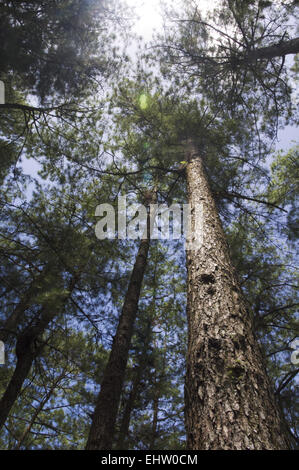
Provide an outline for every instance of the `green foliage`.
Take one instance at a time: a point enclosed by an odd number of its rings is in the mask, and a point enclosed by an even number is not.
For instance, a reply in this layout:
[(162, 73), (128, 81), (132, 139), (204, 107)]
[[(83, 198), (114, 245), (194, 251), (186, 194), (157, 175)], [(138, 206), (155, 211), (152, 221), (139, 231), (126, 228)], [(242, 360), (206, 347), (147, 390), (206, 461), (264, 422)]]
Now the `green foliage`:
[(295, 241), (298, 236), (298, 229), (299, 223), (297, 211), (298, 195), (299, 167), (298, 165), (299, 149), (298, 145), (289, 150), (286, 154), (279, 152), (276, 158), (271, 165), (272, 179), (268, 192), (268, 200), (272, 203), (288, 208), (287, 221), (287, 226), (285, 230), (289, 239)]
[(80, 1), (76, 0), (69, 1), (63, 0), (54, 3), (34, 0), (17, 2), (11, 1), (2, 1), (0, 7), (0, 40), (1, 44), (0, 65), (1, 71), (11, 76), (18, 76), (21, 86), (40, 97), (42, 102), (57, 93), (64, 97), (69, 96), (74, 93), (83, 93), (94, 79), (109, 72), (111, 68), (105, 56), (107, 44), (107, 19), (105, 15), (106, 2), (89, 0)]

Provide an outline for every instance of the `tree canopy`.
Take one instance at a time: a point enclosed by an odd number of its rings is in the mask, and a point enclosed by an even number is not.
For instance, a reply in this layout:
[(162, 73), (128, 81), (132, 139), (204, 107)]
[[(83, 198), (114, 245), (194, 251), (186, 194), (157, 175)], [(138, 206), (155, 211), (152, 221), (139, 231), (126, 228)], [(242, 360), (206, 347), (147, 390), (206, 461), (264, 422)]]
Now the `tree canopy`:
[[(298, 272), (296, 268), (298, 169), (298, 142), (278, 149), (275, 142), (285, 127), (298, 125), (296, 89), (299, 50), (297, 1), (218, 0), (205, 15), (196, 1), (183, 1), (176, 11), (164, 4), (165, 29), (154, 35), (150, 45), (137, 44), (128, 7), (122, 2), (62, 0), (53, 2), (35, 1), (2, 1), (0, 5), (0, 79), (5, 83), (5, 102), (0, 104), (0, 214), (0, 339), (5, 344), (5, 364), (0, 364), (0, 449), (85, 449), (91, 441), (101, 445), (97, 411), (102, 407), (108, 418), (115, 414), (108, 427), (111, 449), (154, 450), (183, 450), (192, 445), (190, 410), (195, 403), (202, 407), (200, 393), (208, 393), (206, 402), (217, 402), (217, 376), (221, 377), (223, 390), (244, 392), (242, 381), (256, 380), (257, 396), (265, 390), (278, 421), (284, 436), (283, 445), (275, 435), (272, 442), (293, 449), (298, 448), (298, 363), (290, 360), (298, 333)], [(173, 205), (193, 204), (199, 178), (210, 190), (209, 218), (214, 210), (216, 219), (205, 226), (216, 233), (204, 233), (206, 259), (191, 255), (183, 238), (173, 239), (174, 225), (170, 221), (170, 238), (160, 229), (159, 239), (142, 240), (97, 238), (95, 228), (99, 218), (96, 211), (98, 204), (111, 204), (116, 218), (116, 235), (120, 234), (118, 197), (126, 195), (128, 206), (153, 203), (163, 206), (160, 212)], [(251, 430), (241, 443), (233, 441), (229, 430), (218, 429), (211, 409), (212, 430), (207, 428), (205, 448), (213, 448), (217, 432), (225, 442), (224, 448), (262, 448), (261, 442), (251, 440)], [(252, 358), (261, 357), (264, 365), (254, 374), (241, 357), (249, 335), (256, 347)], [(204, 345), (191, 346), (196, 331), (191, 312), (204, 327), (206, 310), (212, 319), (202, 340)], [(207, 383), (198, 383), (206, 353), (215, 358)], [(236, 334), (233, 357), (222, 363), (230, 331)], [(249, 325), (242, 343), (237, 320), (239, 307)], [(238, 421), (238, 407), (225, 410), (232, 429)], [(121, 377), (107, 409), (105, 387), (113, 391), (117, 373)], [(263, 411), (243, 412), (261, 424)], [(222, 262), (224, 245), (234, 273)], [(224, 326), (220, 318), (225, 305), (230, 313)], [(193, 273), (206, 263), (215, 271)], [(211, 263), (218, 240), (221, 246), (219, 257)], [(188, 151), (190, 141), (197, 156)], [(194, 308), (199, 297), (203, 307)], [(191, 360), (198, 354), (198, 366)]]

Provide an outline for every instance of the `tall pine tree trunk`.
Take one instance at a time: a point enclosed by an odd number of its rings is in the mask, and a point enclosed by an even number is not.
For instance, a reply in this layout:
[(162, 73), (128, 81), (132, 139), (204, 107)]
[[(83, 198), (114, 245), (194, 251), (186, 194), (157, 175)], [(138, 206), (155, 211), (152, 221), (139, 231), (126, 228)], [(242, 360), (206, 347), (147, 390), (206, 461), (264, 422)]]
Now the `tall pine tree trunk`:
[(203, 239), (201, 245), (187, 251), (188, 288), (187, 309), (189, 334), (185, 391), (185, 416), (187, 435), (187, 447), (192, 450), (213, 449), (289, 449), (289, 443), (284, 430), (283, 420), (268, 379), (260, 349), (254, 334), (251, 316), (246, 307), (230, 257), (222, 226), (214, 199), (208, 183), (201, 157), (192, 141), (188, 141), (186, 151), (186, 159), (188, 163), (186, 168), (188, 196), (191, 207), (191, 222), (194, 226), (195, 205), (203, 205), (202, 221)]
[[(113, 342), (108, 362), (105, 369), (100, 391), (98, 395), (86, 446), (86, 450), (111, 450), (115, 431), (115, 426), (125, 374), (135, 319), (136, 319), (141, 288), (147, 262), (150, 240), (150, 215), (148, 215), (147, 222), (147, 237), (141, 240), (126, 294), (116, 333)], [(155, 201), (154, 191), (148, 198), (148, 204)]]

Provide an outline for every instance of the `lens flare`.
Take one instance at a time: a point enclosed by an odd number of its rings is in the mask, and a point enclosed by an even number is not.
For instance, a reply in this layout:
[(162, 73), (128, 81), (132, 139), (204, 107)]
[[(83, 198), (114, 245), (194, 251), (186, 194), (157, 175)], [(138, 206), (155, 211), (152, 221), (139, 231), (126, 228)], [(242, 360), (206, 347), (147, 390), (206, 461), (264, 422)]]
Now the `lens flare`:
[(142, 110), (144, 110), (148, 107), (149, 103), (149, 100), (148, 95), (147, 95), (144, 93), (142, 93), (139, 98), (139, 105)]

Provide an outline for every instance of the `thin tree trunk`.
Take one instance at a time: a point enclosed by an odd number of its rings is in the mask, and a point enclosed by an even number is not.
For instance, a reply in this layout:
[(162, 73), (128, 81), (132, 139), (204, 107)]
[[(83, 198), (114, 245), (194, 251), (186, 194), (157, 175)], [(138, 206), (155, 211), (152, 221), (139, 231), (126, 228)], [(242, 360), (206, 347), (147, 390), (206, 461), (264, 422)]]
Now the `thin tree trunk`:
[(153, 400), (153, 417), (151, 433), (150, 446), (150, 450), (155, 450), (155, 444), (157, 436), (158, 415), (159, 409), (159, 389), (158, 391), (159, 384), (156, 379), (156, 374), (155, 376), (155, 381), (154, 385), (155, 389), (155, 392)]
[(1, 430), (16, 400), (22, 388), (24, 382), (29, 373), (34, 359), (38, 351), (33, 345), (30, 345), (23, 355), (18, 358), (16, 366), (13, 374), (6, 389), (1, 399), (0, 404), (0, 430)]
[(3, 326), (0, 330), (0, 340), (6, 343), (10, 336), (14, 334), (16, 334), (16, 330), (19, 323), (20, 319), (21, 318), (28, 307), (28, 302), (30, 297), (29, 294), (24, 296), (26, 297), (19, 303), (11, 314), (6, 320), (3, 325)]
[(41, 283), (45, 277), (49, 270), (47, 266), (38, 277), (32, 281), (30, 286), (20, 300), (20, 301), (11, 314), (6, 320), (3, 325), (0, 329), (0, 340), (6, 343), (12, 334), (16, 334), (17, 327), (19, 324), (21, 319), (26, 311), (30, 306), (32, 302), (33, 297), (40, 291), (41, 287)]
[(41, 309), (39, 316), (36, 323), (26, 328), (19, 336), (17, 340), (16, 347), (17, 364), (7, 387), (0, 401), (0, 430), (1, 430), (22, 388), (23, 384), (29, 373), (34, 360), (40, 354), (44, 344), (40, 342), (40, 337), (50, 323), (57, 315), (58, 311), (62, 309), (64, 303), (71, 294), (74, 288), (77, 278), (75, 275), (70, 284), (69, 292), (65, 295), (63, 295), (58, 307), (52, 304), (52, 302)]
[[(159, 374), (159, 380), (157, 380), (157, 367), (155, 364), (154, 386), (153, 409), (153, 415), (152, 428), (150, 440), (150, 445), (149, 450), (155, 450), (156, 441), (159, 434), (158, 435), (159, 402), (161, 394), (161, 388), (163, 385), (163, 381), (165, 378), (166, 361), (167, 343), (167, 333), (164, 338), (164, 349), (163, 354), (162, 367)], [(155, 346), (158, 350), (158, 344), (157, 340)]]
[[(125, 374), (135, 319), (137, 314), (139, 298), (147, 261), (150, 242), (150, 215), (148, 215), (147, 222), (147, 238), (141, 240), (125, 298), (116, 333), (113, 342), (112, 347), (102, 382), (100, 391), (98, 395), (86, 446), (86, 450), (111, 450), (115, 431), (115, 426)], [(155, 196), (154, 191), (148, 199), (148, 203), (154, 202)]]
[(124, 412), (122, 418), (119, 434), (118, 440), (116, 448), (120, 450), (128, 449), (126, 444), (125, 446), (125, 441), (128, 436), (131, 417), (131, 414), (135, 404), (140, 387), (140, 384), (143, 372), (143, 367), (140, 363), (136, 371), (129, 396), (126, 402)]
[(289, 54), (295, 54), (299, 53), (299, 38), (295, 38), (287, 41), (282, 41), (276, 44), (265, 47), (254, 49), (246, 54), (245, 55), (244, 61), (248, 61), (252, 62), (257, 60), (262, 59), (270, 60), (276, 57), (282, 57)]
[(15, 450), (19, 450), (27, 436), (31, 430), (38, 416), (41, 412), (46, 404), (50, 399), (55, 389), (58, 385), (61, 380), (65, 377), (65, 372), (63, 372), (55, 381), (50, 388), (35, 410), (32, 416), (30, 421), (19, 439), (14, 449)]
[(289, 442), (284, 429), (283, 419), (268, 379), (259, 345), (253, 333), (252, 318), (246, 307), (231, 261), (222, 226), (214, 200), (205, 173), (202, 159), (193, 143), (189, 141), (186, 148), (188, 197), (191, 208), (191, 221), (194, 226), (195, 205), (202, 204), (203, 210), (202, 226), (203, 236), (202, 244), (186, 251), (188, 275), (187, 309), (189, 333), (188, 340), (187, 368), (185, 390), (185, 416), (187, 435), (187, 447), (192, 450), (213, 449), (289, 449)]
[(140, 359), (137, 370), (135, 374), (130, 394), (126, 403), (122, 419), (119, 433), (118, 442), (116, 448), (120, 450), (124, 450), (128, 446), (125, 446), (125, 440), (128, 435), (131, 416), (132, 411), (136, 400), (140, 390), (141, 380), (143, 376), (146, 366), (148, 359), (148, 351), (152, 337), (152, 329), (154, 318), (156, 314), (156, 301), (157, 281), (156, 277), (157, 269), (157, 261), (154, 266), (153, 273), (153, 290), (152, 301), (150, 307), (150, 311), (148, 320), (145, 331), (145, 339)]
[(131, 414), (139, 392), (141, 384), (141, 380), (143, 375), (147, 360), (147, 355), (151, 337), (151, 321), (149, 321), (146, 330), (146, 336), (140, 360), (134, 378), (129, 396), (125, 406), (120, 428), (118, 440), (116, 448), (120, 450), (123, 450), (128, 447), (125, 445), (125, 441), (128, 435), (131, 416)]

